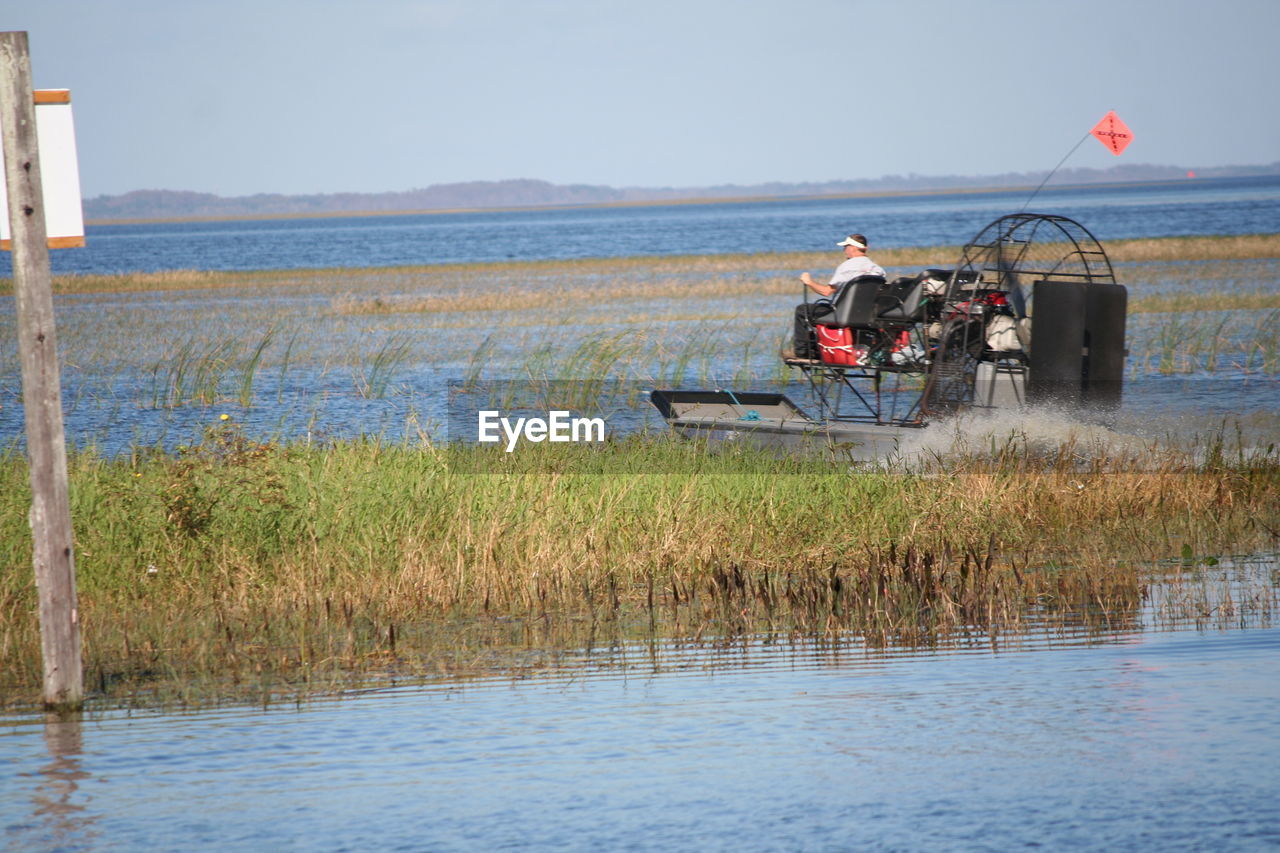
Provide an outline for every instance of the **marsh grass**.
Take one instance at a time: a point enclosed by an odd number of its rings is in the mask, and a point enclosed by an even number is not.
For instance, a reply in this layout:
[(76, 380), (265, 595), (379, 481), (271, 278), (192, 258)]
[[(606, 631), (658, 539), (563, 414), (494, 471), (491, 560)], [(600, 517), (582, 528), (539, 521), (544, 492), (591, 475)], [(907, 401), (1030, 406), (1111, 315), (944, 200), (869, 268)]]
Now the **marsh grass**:
[[(264, 376), (274, 379), (276, 404), (289, 405), (284, 391), (315, 396), (354, 393), (362, 399), (376, 399), (396, 386), (380, 378), (441, 371), (448, 376), (518, 377), (556, 374), (560, 366), (628, 330), (636, 342), (613, 366), (624, 376), (688, 382), (753, 375), (778, 377), (785, 369), (775, 356), (788, 332), (790, 308), (799, 297), (798, 270), (829, 270), (831, 253), (801, 253), (571, 260), (367, 269), (208, 273), (192, 271), (67, 279), (64, 291), (90, 294), (59, 305), (60, 347), (80, 404), (169, 408), (254, 403)], [(1274, 327), (1280, 259), (1280, 235), (1119, 242), (1110, 246), (1121, 280), (1130, 285), (1132, 373), (1219, 370), (1274, 373), (1278, 366)], [(877, 252), (877, 258), (895, 273), (951, 264), (956, 246)], [(13, 325), (0, 316), (0, 340), (12, 340)], [(1186, 333), (1181, 340), (1159, 330), (1172, 322)], [(0, 380), (16, 384), (16, 372)], [(1220, 312), (1233, 312), (1225, 326)]]
[(698, 299), (730, 300), (751, 295), (777, 295), (797, 292), (794, 279), (779, 276), (733, 277), (693, 281), (681, 278), (635, 281), (620, 278), (605, 288), (593, 279), (574, 286), (561, 286), (554, 289), (469, 292), (426, 297), (374, 298), (360, 300), (347, 296), (335, 300), (331, 307), (335, 313), (348, 314), (503, 312), (519, 312), (545, 309), (574, 310), (582, 306), (596, 306), (600, 304)]
[[(764, 252), (743, 254), (577, 259), (387, 267), (360, 271), (339, 268), (240, 272), (217, 272), (186, 270), (95, 275), (64, 275), (55, 277), (54, 288), (56, 293), (107, 293), (217, 288), (266, 287), (315, 284), (326, 288), (330, 282), (350, 279), (354, 273), (384, 282), (430, 277), (441, 283), (491, 280), (494, 273), (515, 275), (523, 280), (564, 276), (613, 276), (641, 271), (651, 275), (720, 274), (832, 267), (831, 252)], [(1108, 241), (1106, 247), (1112, 261), (1146, 263), (1192, 259), (1211, 260), (1280, 259), (1280, 234), (1249, 235), (1173, 237)], [(942, 246), (874, 249), (875, 258), (884, 266), (916, 269), (931, 266), (950, 267), (960, 255), (960, 246)], [(12, 279), (0, 277), (0, 293), (12, 292)]]
[(1252, 234), (1246, 235), (1193, 236), (1149, 238), (1107, 241), (1106, 248), (1109, 257), (1115, 262), (1135, 262), (1180, 261), (1190, 259), (1202, 260), (1267, 258), (1271, 259), (1280, 258), (1280, 234)]
[[(278, 366), (277, 393), (276, 397), (277, 403), (283, 402), (284, 390), (295, 346), (299, 333), (295, 330), (290, 336)], [(248, 406), (242, 395), (241, 405)]]
[[(89, 449), (73, 452), (70, 464), (88, 678), (104, 703), (197, 702), (336, 689), (368, 679), (534, 666), (556, 651), (619, 638), (710, 637), (791, 631), (860, 637), (872, 644), (940, 644), (963, 632), (1016, 633), (1037, 618), (1087, 626), (1126, 624), (1140, 608), (1163, 559), (1185, 575), (1186, 595), (1173, 596), (1169, 611), (1225, 613), (1206, 560), (1276, 548), (1280, 501), (1275, 453), (1219, 438), (1177, 454), (1008, 439), (929, 456), (909, 471), (853, 468), (837, 454), (782, 460), (740, 448), (721, 452), (641, 434), (587, 456), (541, 451), (514, 458), (433, 444), (425, 427), (404, 440), (262, 442), (222, 425), (179, 452), (141, 446), (108, 458)], [(568, 379), (581, 396), (608, 395), (608, 382), (739, 382), (783, 370), (777, 355), (798, 290), (796, 270), (831, 268), (824, 252), (223, 274), (187, 273), (59, 279), (61, 292), (130, 294), (73, 300), (59, 318), (72, 375), (108, 378), (75, 383), (77, 405), (182, 407), (255, 402), (263, 376), (278, 375), (277, 403), (290, 376), (371, 399), (396, 392), (405, 373), (424, 366), (475, 384), (497, 378), (532, 383)], [(1137, 373), (1227, 369), (1275, 374), (1278, 360), (1274, 292), (1280, 236), (1188, 238), (1108, 244), (1130, 289)], [(40, 680), (23, 459), (10, 442), (0, 457), (0, 689), (8, 703), (32, 701)], [(956, 247), (876, 252), (877, 261), (905, 272), (952, 263)], [(1231, 612), (1273, 607), (1274, 588), (1231, 596)], [(529, 299), (504, 313), (499, 295)], [(133, 375), (143, 376), (136, 402), (127, 395)], [(12, 341), (12, 326), (0, 320), (0, 341)]]
[(1280, 360), (1277, 356), (1280, 322), (1280, 308), (1244, 316), (1226, 312), (1172, 313), (1160, 318), (1160, 322), (1152, 327), (1149, 335), (1134, 361), (1137, 373), (1153, 371), (1161, 374), (1213, 372), (1229, 368), (1246, 374), (1257, 373), (1273, 376), (1280, 368)]
[(1274, 314), (1275, 310), (1280, 308), (1280, 290), (1244, 292), (1221, 290), (1207, 292), (1168, 294), (1141, 296), (1131, 301), (1128, 308), (1130, 314), (1158, 313), (1190, 313), (1232, 311), (1270, 311)]
[[(255, 347), (253, 347), (241, 370), (241, 375), (238, 385), (238, 403), (243, 408), (247, 408), (252, 405), (253, 397), (254, 383), (265, 351), (273, 342), (276, 335), (276, 327), (270, 327)], [(286, 354), (285, 363), (289, 358)]]
[(380, 399), (386, 396), (392, 386), (396, 373), (409, 359), (413, 345), (413, 339), (403, 331), (389, 334), (373, 355), (367, 366), (362, 362), (357, 362), (353, 367), (353, 375), (357, 391), (360, 396), (367, 399)]
[[(1082, 464), (1081, 447), (1051, 450), (1008, 441), (960, 457), (939, 456), (908, 472), (834, 468), (823, 458), (780, 458), (738, 447), (714, 454), (695, 443), (643, 436), (611, 443), (591, 459), (562, 446), (541, 445), (494, 465), (475, 448), (367, 439), (322, 446), (257, 442), (226, 425), (209, 429), (204, 442), (173, 455), (144, 449), (114, 459), (73, 453), (70, 466), (88, 680), (103, 703), (201, 702), (339, 688), (367, 678), (473, 672), (551, 642), (582, 643), (603, 636), (719, 636), (756, 632), (851, 632), (873, 645), (944, 643), (957, 632), (1018, 633), (1033, 619), (1106, 626), (1134, 619), (1158, 560), (1275, 549), (1280, 532), (1280, 465), (1276, 453), (1208, 442), (1195, 461), (1174, 454), (1141, 460), (1121, 454)], [(39, 692), (39, 647), (29, 560), (24, 463), (12, 454), (0, 462), (0, 653), (6, 702), (31, 701)]]
[(1185, 549), (1178, 559), (1168, 561), (1161, 583), (1152, 587), (1150, 608), (1156, 624), (1162, 627), (1193, 625), (1198, 629), (1215, 629), (1246, 628), (1259, 624), (1254, 617), (1265, 613), (1264, 625), (1272, 620), (1280, 605), (1274, 580), (1268, 581), (1268, 573), (1273, 575), (1278, 567), (1276, 558), (1257, 557), (1228, 560), (1197, 556), (1189, 549)]
[(158, 408), (179, 406), (193, 402), (208, 404), (218, 401), (223, 380), (230, 371), (238, 344), (233, 338), (218, 341), (207, 349), (202, 349), (196, 342), (188, 341), (154, 364), (152, 370), (152, 404)]
[(233, 399), (246, 409), (253, 403), (255, 383), (265, 355), (277, 338), (277, 329), (273, 326), (266, 330), (256, 344), (248, 344), (236, 337), (223, 338), (206, 343), (196, 339), (187, 339), (150, 365), (149, 401), (151, 406), (158, 408), (170, 408), (193, 404), (208, 405)]

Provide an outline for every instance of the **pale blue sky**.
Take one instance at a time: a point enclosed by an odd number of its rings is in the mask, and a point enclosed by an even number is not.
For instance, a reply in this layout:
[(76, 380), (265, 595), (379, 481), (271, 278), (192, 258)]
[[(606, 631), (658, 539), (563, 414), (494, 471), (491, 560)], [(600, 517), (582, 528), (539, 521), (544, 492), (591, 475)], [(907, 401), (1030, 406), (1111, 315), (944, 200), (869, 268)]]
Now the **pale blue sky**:
[[(85, 197), (144, 189), (188, 189), (225, 195), (400, 190), (447, 182), (515, 178), (625, 186), (676, 186), (870, 178), (891, 174), (981, 174), (1051, 168), (1107, 110), (1114, 109), (1135, 131), (1128, 161), (1198, 167), (1280, 161), (1280, 114), (1274, 93), (1280, 0), (641, 0), (25, 0), (0, 0), (0, 28), (29, 30), (36, 86), (72, 88)], [(1089, 139), (1066, 165), (1104, 167), (1123, 162)]]

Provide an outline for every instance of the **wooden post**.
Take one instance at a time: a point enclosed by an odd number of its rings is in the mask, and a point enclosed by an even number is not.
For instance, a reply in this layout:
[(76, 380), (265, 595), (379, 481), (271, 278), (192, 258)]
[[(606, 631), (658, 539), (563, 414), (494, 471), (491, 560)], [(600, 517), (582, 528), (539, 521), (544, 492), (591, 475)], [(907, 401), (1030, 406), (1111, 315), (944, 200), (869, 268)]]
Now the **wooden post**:
[(66, 455), (43, 194), (39, 168), (31, 68), (27, 32), (1, 32), (0, 37), (0, 120), (12, 250), (12, 260), (32, 502), (30, 517), (33, 541), (33, 561), (38, 590), (44, 676), (44, 702), (47, 707), (66, 709), (79, 707), (83, 700), (82, 656), (76, 594)]

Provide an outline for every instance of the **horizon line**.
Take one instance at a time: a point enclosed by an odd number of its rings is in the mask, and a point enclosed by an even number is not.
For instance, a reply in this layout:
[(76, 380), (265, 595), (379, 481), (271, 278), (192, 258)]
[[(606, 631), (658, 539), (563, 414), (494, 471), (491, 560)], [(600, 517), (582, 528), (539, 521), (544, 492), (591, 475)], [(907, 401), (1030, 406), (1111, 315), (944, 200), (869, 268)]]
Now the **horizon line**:
[[(730, 196), (708, 196), (590, 202), (538, 203), (533, 204), (391, 210), (343, 210), (279, 213), (213, 214), (174, 216), (86, 218), (85, 225), (116, 225), (183, 222), (258, 221), (292, 219), (358, 218), (384, 216), (404, 216), (556, 210), (736, 203), (756, 203), (858, 198), (903, 197), (947, 194), (1014, 193), (1034, 190), (1033, 184), (869, 190), (812, 194), (808, 193)], [(1180, 177), (1056, 184), (1054, 190), (1104, 187), (1158, 185), (1239, 177), (1261, 177), (1257, 175), (1204, 178), (1189, 175)], [(132, 192), (189, 192), (168, 190), (137, 190)], [(361, 195), (391, 195), (397, 191), (384, 193), (357, 193)], [(249, 198), (253, 196), (228, 197), (214, 196), (218, 198)], [(465, 182), (470, 183), (498, 183), (494, 182)]]

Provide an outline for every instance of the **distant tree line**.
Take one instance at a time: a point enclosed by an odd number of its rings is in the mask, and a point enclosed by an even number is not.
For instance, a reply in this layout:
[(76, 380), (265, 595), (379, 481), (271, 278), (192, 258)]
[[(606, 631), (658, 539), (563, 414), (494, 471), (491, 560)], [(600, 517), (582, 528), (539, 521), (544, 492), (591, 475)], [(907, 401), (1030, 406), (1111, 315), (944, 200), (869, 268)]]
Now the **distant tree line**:
[[(403, 212), (672, 201), (682, 200), (835, 195), (863, 193), (1036, 186), (1047, 174), (1041, 171), (982, 176), (897, 174), (871, 179), (792, 183), (777, 182), (749, 185), (731, 184), (701, 187), (623, 188), (595, 185), (559, 185), (540, 180), (522, 179), (442, 184), (399, 192), (310, 194), (304, 195), (264, 194), (230, 197), (188, 191), (140, 190), (118, 195), (104, 195), (84, 201), (85, 218), (92, 220), (150, 219)], [(1053, 185), (1136, 182), (1186, 179), (1191, 171), (1199, 178), (1280, 175), (1280, 161), (1268, 165), (1197, 168), (1135, 164), (1118, 165), (1107, 169), (1078, 168), (1061, 170), (1054, 176)]]

